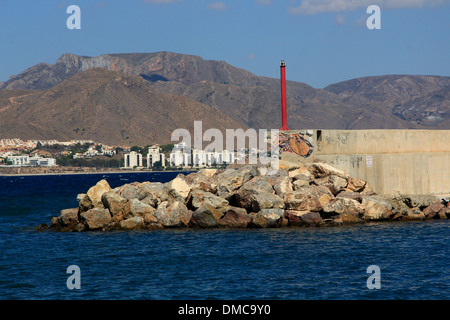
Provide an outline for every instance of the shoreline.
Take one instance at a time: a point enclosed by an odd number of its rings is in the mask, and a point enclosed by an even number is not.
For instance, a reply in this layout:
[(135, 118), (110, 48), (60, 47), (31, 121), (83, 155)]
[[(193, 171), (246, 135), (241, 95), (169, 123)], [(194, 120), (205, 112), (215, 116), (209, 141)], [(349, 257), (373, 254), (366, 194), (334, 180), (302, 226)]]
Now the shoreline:
[[(40, 170), (36, 170), (37, 168), (31, 168), (35, 170), (26, 170), (22, 172), (19, 170), (7, 170), (10, 171), (18, 171), (20, 172), (5, 172), (0, 169), (0, 177), (7, 177), (42, 176), (49, 176), (72, 175), (95, 174), (111, 174), (146, 173), (153, 173), (176, 172), (194, 172), (198, 169), (174, 170), (164, 170), (160, 171), (142, 170), (122, 170), (118, 169), (110, 170), (92, 170), (92, 168), (73, 168), (67, 168), (66, 170), (52, 170), (49, 168), (39, 168)], [(22, 169), (20, 168), (13, 168), (16, 169)], [(61, 167), (57, 167), (60, 169)]]

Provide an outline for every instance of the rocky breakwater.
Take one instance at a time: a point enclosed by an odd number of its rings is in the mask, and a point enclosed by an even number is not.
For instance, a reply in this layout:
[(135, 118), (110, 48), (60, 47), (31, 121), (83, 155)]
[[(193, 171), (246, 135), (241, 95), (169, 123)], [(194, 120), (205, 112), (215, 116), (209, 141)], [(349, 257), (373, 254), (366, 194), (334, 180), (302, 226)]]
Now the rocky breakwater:
[(232, 165), (223, 170), (205, 169), (186, 175), (180, 174), (170, 182), (164, 183), (155, 182), (131, 183), (112, 189), (106, 180), (101, 180), (84, 194), (78, 194), (78, 207), (62, 210), (59, 216), (52, 219), (50, 228), (59, 231), (119, 230), (178, 228), (258, 228), (338, 225), (374, 221), (418, 220), (429, 219), (446, 219), (450, 217), (450, 205), (436, 198), (430, 197), (418, 202), (407, 196), (400, 196), (389, 199), (373, 192), (367, 182), (353, 177), (324, 163), (315, 163), (306, 165), (296, 164), (280, 161), (280, 171), (272, 175), (263, 175), (257, 165)]

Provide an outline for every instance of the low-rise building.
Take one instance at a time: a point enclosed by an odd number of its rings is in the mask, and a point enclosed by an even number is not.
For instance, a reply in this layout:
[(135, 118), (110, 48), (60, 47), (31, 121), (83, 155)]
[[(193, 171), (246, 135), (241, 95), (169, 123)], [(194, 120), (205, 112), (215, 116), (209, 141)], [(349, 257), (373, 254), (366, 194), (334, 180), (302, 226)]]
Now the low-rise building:
[(14, 166), (38, 166), (49, 167), (56, 166), (56, 159), (52, 158), (44, 158), (40, 156), (34, 156), (30, 157), (29, 155), (22, 155), (18, 156), (10, 156), (7, 158), (7, 162), (9, 162)]
[(8, 156), (7, 158), (7, 162), (11, 163), (11, 165), (18, 166), (28, 166), (30, 163), (30, 157), (27, 155), (21, 155), (19, 156)]

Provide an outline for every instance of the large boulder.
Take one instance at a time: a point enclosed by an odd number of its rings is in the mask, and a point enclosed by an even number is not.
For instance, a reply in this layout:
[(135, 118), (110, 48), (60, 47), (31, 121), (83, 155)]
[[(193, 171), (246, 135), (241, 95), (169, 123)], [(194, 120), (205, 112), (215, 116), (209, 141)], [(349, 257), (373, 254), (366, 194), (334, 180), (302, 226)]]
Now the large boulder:
[(362, 196), (361, 194), (357, 192), (347, 191), (342, 191), (336, 195), (336, 198), (346, 198), (354, 200), (359, 202), (360, 204), (362, 201)]
[(313, 163), (307, 165), (308, 170), (315, 179), (333, 175), (340, 177), (344, 179), (348, 179), (349, 175), (345, 172), (336, 168), (333, 167), (328, 164), (324, 163)]
[(438, 213), (439, 218), (442, 219), (449, 219), (450, 217), (450, 207), (443, 207)]
[(291, 226), (318, 226), (322, 224), (323, 222), (322, 218), (318, 212), (305, 211), (291, 210), (285, 210), (284, 214), (286, 218), (288, 221), (288, 225)]
[(92, 187), (88, 190), (87, 195), (93, 206), (94, 207), (96, 207), (103, 208), (102, 197), (103, 194), (112, 190), (109, 184), (106, 180), (100, 180), (96, 185)]
[(77, 197), (78, 207), (81, 212), (84, 212), (89, 210), (93, 208), (94, 207), (88, 195), (83, 193), (84, 194), (78, 194)]
[(310, 185), (310, 182), (306, 180), (301, 179), (297, 179), (292, 182), (293, 190), (298, 190), (304, 187), (306, 187)]
[(60, 215), (57, 217), (53, 217), (51, 221), (50, 228), (60, 231), (78, 231), (80, 230), (76, 230), (81, 223), (79, 221), (79, 208), (73, 208), (71, 209), (65, 209), (60, 211)]
[(233, 202), (239, 207), (244, 208), (249, 212), (257, 212), (263, 209), (271, 209), (275, 208), (284, 209), (284, 202), (282, 198), (278, 196), (273, 193), (261, 193), (255, 192), (251, 190), (242, 189), (235, 193)]
[(223, 217), (219, 219), (219, 224), (221, 227), (236, 228), (246, 228), (248, 225), (252, 220), (250, 216), (244, 208), (235, 207), (229, 206), (227, 211), (224, 213)]
[(318, 212), (322, 210), (323, 206), (319, 199), (322, 195), (319, 191), (317, 187), (313, 186), (308, 186), (295, 191), (286, 193), (284, 199), (285, 205), (287, 210), (306, 211), (311, 211)]
[(364, 217), (365, 220), (387, 220), (391, 216), (393, 207), (392, 203), (384, 197), (379, 195), (374, 195), (370, 196), (363, 196), (362, 202), (362, 206), (363, 206), (365, 210)]
[(76, 208), (71, 208), (73, 209), (67, 209), (61, 210), (60, 215), (58, 219), (59, 224), (63, 227), (73, 227), (79, 223), (78, 214), (80, 209)]
[(108, 191), (110, 192), (105, 192), (102, 196), (102, 202), (105, 208), (109, 210), (112, 217), (113, 221), (117, 222), (123, 219), (123, 210), (127, 203), (127, 199), (124, 198), (117, 193), (113, 191)]
[(274, 194), (275, 190), (273, 189), (272, 184), (267, 181), (267, 176), (257, 176), (248, 181), (241, 186), (239, 190), (245, 190), (250, 191), (254, 193), (270, 193)]
[(187, 183), (185, 175), (181, 174), (180, 173), (177, 177), (170, 181), (165, 184), (168, 191), (169, 196), (179, 201), (185, 201), (189, 194), (191, 190), (191, 186)]
[(143, 182), (137, 187), (136, 194), (136, 198), (142, 202), (156, 208), (162, 201), (167, 201), (169, 197), (168, 195), (168, 191), (163, 183), (159, 182)]
[(256, 165), (243, 165), (236, 168), (231, 168), (224, 171), (216, 175), (218, 181), (217, 188), (217, 195), (226, 198), (230, 196), (233, 192), (237, 190), (245, 183), (255, 177), (260, 175), (260, 171)]
[[(136, 199), (132, 199), (126, 204), (123, 210), (123, 216), (126, 220), (132, 217), (140, 217), (144, 218), (149, 215), (149, 216), (153, 216), (156, 211), (156, 209), (155, 208)], [(146, 218), (150, 220), (152, 219), (150, 218)]]
[(276, 172), (276, 173), (269, 175), (267, 175), (263, 176), (264, 180), (268, 182), (272, 187), (275, 192), (275, 194), (282, 197), (286, 192), (293, 191), (293, 187), (289, 176), (287, 170), (283, 170), (281, 169)]
[(80, 214), (80, 221), (90, 230), (96, 230), (108, 228), (110, 227), (113, 221), (110, 214), (109, 210), (104, 208), (94, 208)]
[(443, 204), (439, 202), (436, 202), (429, 205), (425, 208), (422, 211), (425, 216), (426, 219), (439, 219), (440, 217), (439, 213), (444, 207), (444, 205)]
[(295, 170), (299, 168), (304, 168), (305, 166), (304, 164), (297, 162), (293, 162), (281, 159), (279, 161), (279, 169), (284, 170), (291, 171)]
[(366, 186), (367, 182), (361, 179), (353, 177), (349, 177), (348, 179), (347, 190), (351, 192), (361, 192)]
[(309, 181), (313, 179), (314, 178), (311, 173), (306, 166), (301, 166), (303, 167), (298, 168), (288, 171), (288, 176), (294, 180), (296, 180), (300, 179)]
[(208, 178), (212, 178), (213, 177), (219, 173), (219, 171), (218, 169), (208, 168), (204, 168), (206, 169), (201, 169), (196, 173), (199, 175), (204, 176)]
[(186, 183), (193, 189), (201, 190), (215, 194), (217, 191), (217, 181), (216, 174), (220, 171), (216, 169), (202, 169), (197, 172), (188, 174), (185, 179)]
[(219, 227), (219, 220), (223, 217), (223, 213), (218, 210), (212, 206), (204, 202), (198, 209), (193, 212), (189, 225), (193, 227), (204, 228), (212, 228)]
[(145, 227), (144, 220), (143, 218), (139, 216), (135, 216), (121, 221), (119, 223), (120, 228), (124, 230), (131, 230), (143, 228)]
[(256, 212), (261, 211), (265, 209), (284, 209), (284, 200), (280, 197), (274, 194), (270, 193), (255, 193), (252, 197), (252, 211)]
[(164, 227), (170, 228), (175, 227), (183, 227), (187, 226), (190, 220), (192, 215), (192, 211), (188, 210), (185, 204), (179, 201), (169, 202), (164, 200), (158, 207), (154, 214), (158, 222)]
[(343, 223), (358, 223), (363, 221), (365, 211), (365, 207), (357, 201), (349, 198), (339, 197), (334, 199), (333, 199), (324, 207), (323, 211), (331, 215), (335, 214), (339, 216), (339, 217)]
[(201, 190), (192, 190), (189, 197), (190, 197), (190, 205), (193, 209), (194, 210), (198, 209), (202, 204), (208, 204), (215, 208), (216, 209), (220, 209), (218, 210), (223, 211), (227, 209), (229, 202), (225, 199), (221, 197), (215, 195), (209, 192)]
[(127, 200), (138, 199), (139, 197), (139, 191), (138, 186), (139, 188), (139, 183), (135, 182), (127, 184), (126, 184), (114, 190), (114, 191)]
[(284, 210), (282, 209), (277, 208), (273, 208), (271, 209), (261, 209), (261, 211), (252, 214), (252, 224), (257, 227), (266, 228), (271, 228), (279, 226), (279, 225), (282, 221), (284, 217)]
[(333, 194), (334, 195), (336, 195), (347, 187), (347, 180), (339, 176), (335, 175), (330, 175), (324, 177), (315, 179), (312, 183), (318, 186), (324, 186), (328, 188)]
[(432, 195), (409, 195), (401, 194), (403, 195), (398, 195), (394, 197), (394, 200), (403, 202), (406, 205), (410, 208), (414, 209), (415, 208), (422, 210), (431, 205), (437, 203), (441, 203), (441, 199), (439, 197)]

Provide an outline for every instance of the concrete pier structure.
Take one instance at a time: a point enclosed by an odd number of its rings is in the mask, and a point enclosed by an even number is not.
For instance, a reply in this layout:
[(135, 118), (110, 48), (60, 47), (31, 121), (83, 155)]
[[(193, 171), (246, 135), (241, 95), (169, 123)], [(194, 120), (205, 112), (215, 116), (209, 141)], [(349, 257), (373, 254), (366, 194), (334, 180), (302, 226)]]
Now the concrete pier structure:
[(291, 153), (282, 153), (281, 158), (289, 161), (305, 163), (316, 162), (325, 162), (337, 168), (345, 171), (352, 176), (368, 181), (373, 190), (380, 194), (387, 195), (403, 194), (420, 195), (424, 194), (445, 195), (450, 195), (450, 130), (315, 130), (290, 130), (289, 134), (299, 133), (313, 145), (313, 151), (307, 158)]

